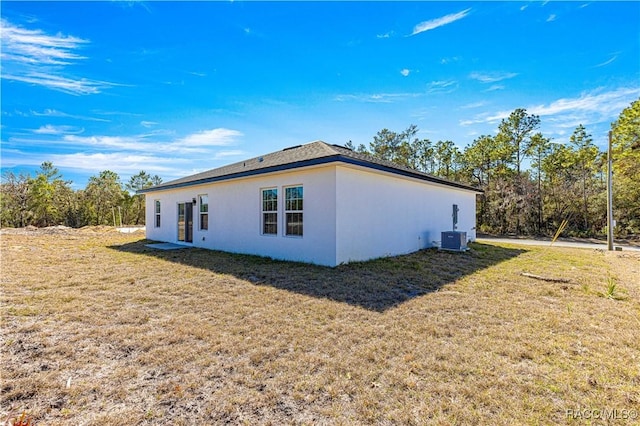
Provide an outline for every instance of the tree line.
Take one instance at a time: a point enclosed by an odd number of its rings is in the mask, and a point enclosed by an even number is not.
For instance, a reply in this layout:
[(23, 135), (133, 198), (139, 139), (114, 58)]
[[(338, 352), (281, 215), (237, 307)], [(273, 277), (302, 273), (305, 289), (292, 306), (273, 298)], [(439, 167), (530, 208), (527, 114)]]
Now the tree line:
[[(450, 180), (466, 183), (485, 190), (477, 205), (478, 231), (505, 234), (552, 235), (564, 220), (569, 221), (565, 234), (580, 236), (601, 236), (606, 234), (606, 192), (607, 154), (597, 147), (585, 126), (577, 125), (567, 144), (555, 143), (540, 132), (541, 118), (520, 108), (501, 121), (496, 134), (480, 136), (462, 150), (449, 140), (434, 142), (417, 138), (418, 128), (413, 124), (401, 133), (383, 129), (376, 134), (368, 147), (361, 144), (356, 148), (350, 141), (345, 145), (353, 150)], [(61, 224), (72, 227), (120, 223), (127, 224), (145, 224), (145, 196), (134, 194), (137, 190), (161, 183), (161, 178), (141, 171), (123, 184), (117, 173), (107, 170), (91, 177), (83, 190), (73, 190), (70, 181), (66, 181), (51, 162), (44, 162), (34, 176), (9, 172), (2, 174), (0, 225), (4, 227), (48, 226)], [(612, 125), (614, 169), (614, 216), (617, 220), (616, 235), (640, 234), (640, 98), (623, 110)]]
[[(418, 128), (413, 124), (400, 133), (384, 129), (377, 133), (368, 147), (362, 144), (357, 147), (350, 141), (345, 145), (350, 149), (443, 178), (470, 184), (485, 191), (477, 204), (478, 231), (483, 232), (505, 234), (552, 235), (564, 220), (569, 221), (565, 234), (588, 237), (606, 235), (606, 196), (607, 152), (602, 151), (594, 144), (593, 137), (581, 123), (575, 128), (567, 144), (555, 143), (540, 131), (541, 118), (520, 108), (501, 121), (496, 134), (479, 136), (461, 151), (451, 140), (433, 142), (428, 139), (417, 139)], [(623, 110), (612, 126), (614, 185), (614, 214), (617, 224), (615, 231), (616, 235), (640, 234), (640, 98)]]
[(44, 162), (34, 176), (23, 174), (16, 175), (12, 172), (3, 172), (0, 197), (1, 208), (0, 221), (1, 227), (19, 227), (32, 226), (43, 227), (57, 225), (63, 225), (71, 227), (80, 227), (90, 225), (112, 225), (116, 224), (141, 225), (145, 223), (145, 201), (143, 195), (136, 195), (135, 191), (161, 183), (162, 179), (156, 175), (152, 176), (143, 171), (131, 177), (126, 183), (122, 183), (118, 174), (112, 171), (106, 170), (90, 177), (85, 188), (80, 190), (72, 190), (71, 181), (64, 180), (58, 169), (50, 162)]

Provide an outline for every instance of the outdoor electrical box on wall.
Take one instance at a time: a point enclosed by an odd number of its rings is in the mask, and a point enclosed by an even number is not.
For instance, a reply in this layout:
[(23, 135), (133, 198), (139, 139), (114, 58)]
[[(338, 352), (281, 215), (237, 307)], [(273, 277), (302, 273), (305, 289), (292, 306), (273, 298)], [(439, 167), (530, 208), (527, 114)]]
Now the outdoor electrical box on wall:
[(445, 231), (441, 233), (441, 249), (447, 250), (458, 251), (463, 251), (468, 250), (467, 243), (467, 236), (466, 232), (456, 231), (457, 227), (458, 219), (458, 215), (459, 209), (457, 204), (453, 204), (452, 214), (453, 230), (451, 231)]

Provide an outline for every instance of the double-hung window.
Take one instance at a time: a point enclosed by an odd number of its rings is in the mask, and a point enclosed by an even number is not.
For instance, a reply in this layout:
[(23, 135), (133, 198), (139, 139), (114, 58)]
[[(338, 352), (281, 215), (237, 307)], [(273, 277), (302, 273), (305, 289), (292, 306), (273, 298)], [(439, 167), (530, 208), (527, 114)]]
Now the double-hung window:
[(160, 200), (155, 200), (155, 227), (158, 228), (161, 226), (161, 204)]
[(303, 236), (303, 186), (285, 187), (285, 234), (289, 236)]
[(200, 220), (199, 222), (200, 226), (200, 230), (208, 230), (208, 195), (199, 195), (199, 216)]
[(278, 201), (277, 188), (271, 188), (269, 189), (263, 189), (262, 192), (261, 208), (262, 212), (262, 235), (277, 235), (278, 221)]

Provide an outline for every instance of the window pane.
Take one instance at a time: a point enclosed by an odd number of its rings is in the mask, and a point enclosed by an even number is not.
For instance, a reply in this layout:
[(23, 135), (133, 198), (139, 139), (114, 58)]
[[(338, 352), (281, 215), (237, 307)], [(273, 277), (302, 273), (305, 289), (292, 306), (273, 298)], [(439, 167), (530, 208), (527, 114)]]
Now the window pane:
[(155, 225), (156, 227), (160, 227), (161, 222), (161, 218), (160, 214), (156, 214), (155, 221)]
[(286, 213), (286, 235), (290, 235), (301, 236), (303, 235), (303, 213)]
[(200, 198), (200, 212), (203, 213), (207, 213), (208, 211), (208, 195), (201, 195)]
[(204, 213), (202, 214), (200, 214), (200, 229), (203, 230), (208, 230), (208, 214)]
[(160, 213), (160, 208), (161, 206), (160, 201), (155, 201), (155, 213), (158, 214)]
[(285, 203), (285, 210), (301, 211), (303, 208), (303, 202), (302, 204), (303, 196), (303, 187), (290, 187), (292, 188), (286, 188), (285, 196), (286, 194)]
[(277, 213), (263, 213), (263, 234), (277, 234)]
[(262, 191), (262, 211), (277, 211), (277, 189), (268, 189)]

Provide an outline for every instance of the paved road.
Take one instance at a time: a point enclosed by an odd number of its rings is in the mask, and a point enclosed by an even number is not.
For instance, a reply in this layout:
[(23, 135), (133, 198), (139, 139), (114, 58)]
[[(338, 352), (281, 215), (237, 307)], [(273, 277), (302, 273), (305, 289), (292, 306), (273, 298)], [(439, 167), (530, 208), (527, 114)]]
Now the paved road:
[[(479, 242), (491, 242), (542, 246), (550, 246), (550, 241), (546, 240), (521, 239), (519, 238), (505, 238), (484, 237), (476, 239)], [(598, 249), (607, 250), (607, 243), (599, 243), (579, 242), (558, 240), (553, 243), (552, 247), (569, 247), (591, 249)], [(640, 251), (640, 247), (623, 244), (616, 244), (614, 240), (614, 247), (621, 247), (623, 251)]]

